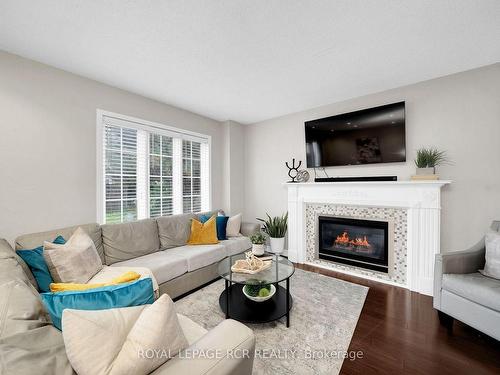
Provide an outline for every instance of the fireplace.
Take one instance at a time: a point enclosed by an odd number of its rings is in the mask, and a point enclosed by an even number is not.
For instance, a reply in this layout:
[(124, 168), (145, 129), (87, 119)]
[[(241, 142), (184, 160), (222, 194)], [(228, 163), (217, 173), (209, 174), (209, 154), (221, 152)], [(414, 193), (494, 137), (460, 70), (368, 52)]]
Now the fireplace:
[(330, 216), (319, 216), (318, 226), (319, 230), (318, 245), (318, 250), (319, 258), (345, 264), (382, 272), (389, 273), (389, 223), (385, 221), (370, 220)]

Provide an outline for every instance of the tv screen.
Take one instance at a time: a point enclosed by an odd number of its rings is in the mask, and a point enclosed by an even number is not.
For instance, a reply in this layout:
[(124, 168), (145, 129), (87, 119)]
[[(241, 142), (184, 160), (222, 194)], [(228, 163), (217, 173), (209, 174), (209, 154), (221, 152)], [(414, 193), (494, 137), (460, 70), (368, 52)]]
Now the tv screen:
[(406, 162), (405, 137), (405, 102), (390, 104), (305, 122), (305, 128), (307, 163), (307, 168), (398, 162)]

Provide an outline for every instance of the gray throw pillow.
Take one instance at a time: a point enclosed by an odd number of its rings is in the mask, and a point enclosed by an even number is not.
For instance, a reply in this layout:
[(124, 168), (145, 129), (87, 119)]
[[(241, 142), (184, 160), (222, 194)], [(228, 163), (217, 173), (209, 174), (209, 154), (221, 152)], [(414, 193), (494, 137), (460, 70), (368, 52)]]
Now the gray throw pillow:
[(103, 268), (102, 262), (100, 257), (92, 240), (80, 226), (65, 244), (56, 244), (48, 242), (44, 242), (44, 250), (43, 255), (54, 282), (59, 283), (86, 283)]
[(485, 261), (486, 259), (484, 270), (480, 270), (481, 273), (486, 276), (498, 279), (500, 279), (500, 233), (495, 231), (491, 231), (486, 234), (485, 239), (485, 245), (486, 249), (485, 254)]

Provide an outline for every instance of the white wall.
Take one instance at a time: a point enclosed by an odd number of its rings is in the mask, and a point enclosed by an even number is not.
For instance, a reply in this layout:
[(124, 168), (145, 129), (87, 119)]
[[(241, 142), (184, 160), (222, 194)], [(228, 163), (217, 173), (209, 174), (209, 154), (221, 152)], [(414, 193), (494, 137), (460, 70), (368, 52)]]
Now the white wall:
[[(500, 63), (489, 66), (379, 93), (321, 107), (251, 125), (244, 127), (245, 141), (245, 185), (244, 212), (246, 221), (261, 216), (268, 212), (273, 215), (286, 211), (286, 189), (281, 184), (289, 179), (284, 162), (294, 157), (305, 162), (304, 121), (399, 101), (406, 101), (407, 162), (398, 164), (327, 168), (329, 176), (351, 176), (396, 175), (401, 179), (408, 179), (414, 172), (413, 161), (416, 149), (422, 146), (433, 146), (447, 150), (455, 165), (439, 167), (438, 171), (442, 179), (450, 179), (455, 182), (442, 192), (442, 251), (459, 250), (476, 242), (487, 228), (491, 220), (500, 218)], [(310, 170), (312, 179), (315, 174)]]
[(0, 236), (12, 241), (17, 235), (83, 223), (96, 221), (96, 109), (111, 111), (206, 134), (212, 136), (212, 207), (223, 207), (223, 174), (220, 161), (223, 157), (223, 129), (219, 122), (72, 74), (0, 51)]
[(227, 121), (223, 123), (224, 139), (224, 143), (225, 147), (223, 160), (224, 166), (223, 172), (225, 185), (223, 190), (224, 204), (228, 214), (235, 214), (243, 212), (244, 192), (244, 130), (244, 126), (234, 121)]

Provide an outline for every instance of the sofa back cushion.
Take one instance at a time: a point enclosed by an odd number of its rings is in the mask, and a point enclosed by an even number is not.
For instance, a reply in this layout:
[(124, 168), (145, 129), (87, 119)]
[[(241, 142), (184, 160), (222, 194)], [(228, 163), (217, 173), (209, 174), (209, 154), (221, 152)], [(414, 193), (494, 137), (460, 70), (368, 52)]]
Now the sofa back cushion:
[(0, 351), (1, 355), (0, 364), (0, 372), (7, 374), (26, 374), (49, 375), (55, 374), (68, 375), (74, 374), (66, 355), (63, 338), (60, 332), (54, 328), (37, 292), (34, 288), (35, 282), (33, 276), (27, 266), (15, 253), (7, 242), (0, 239)]
[(6, 337), (0, 338), (1, 368), (2, 374), (21, 374), (52, 375), (56, 374), (61, 375), (75, 375), (66, 354), (62, 333), (51, 325), (42, 327)]
[(0, 310), (3, 314), (0, 318), (0, 338), (7, 337), (11, 335), (24, 332), (51, 324), (50, 319), (41, 301), (38, 293), (30, 283), (19, 279), (14, 279), (0, 284)]
[(50, 324), (50, 320), (42, 304), (38, 293), (30, 281), (25, 271), (24, 263), (14, 252), (6, 240), (0, 240), (0, 339), (13, 335), (41, 327), (45, 325)]
[(91, 223), (89, 224), (85, 224), (42, 232), (23, 235), (16, 238), (16, 250), (25, 249), (31, 249), (43, 245), (44, 241), (53, 241), (56, 237), (60, 235), (66, 240), (70, 238), (76, 230), (80, 227), (90, 236), (95, 245), (101, 259), (104, 263), (104, 253), (100, 225), (96, 223)]
[(28, 281), (36, 288), (38, 287), (37, 283), (32, 273), (27, 265), (14, 251), (8, 242), (4, 239), (0, 239), (0, 283), (14, 279), (19, 279), (23, 280)]
[(160, 242), (163, 250), (185, 245), (190, 237), (191, 225), (191, 219), (196, 218), (196, 214), (189, 213), (185, 214), (168, 216), (163, 216), (156, 219), (158, 227)]
[(160, 249), (160, 242), (158, 234), (158, 227), (155, 219), (146, 219), (128, 223), (101, 225), (103, 246), (104, 250), (105, 264), (110, 265), (114, 263), (131, 259), (156, 252)]

